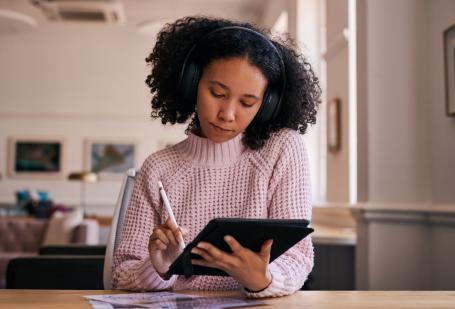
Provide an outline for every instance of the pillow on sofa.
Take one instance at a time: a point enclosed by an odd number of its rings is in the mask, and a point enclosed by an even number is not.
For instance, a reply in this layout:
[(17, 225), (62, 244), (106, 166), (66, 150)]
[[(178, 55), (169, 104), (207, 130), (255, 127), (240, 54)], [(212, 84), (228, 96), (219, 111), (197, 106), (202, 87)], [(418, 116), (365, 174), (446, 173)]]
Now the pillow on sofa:
[(75, 228), (80, 225), (83, 219), (83, 211), (80, 209), (76, 209), (70, 212), (64, 213), (58, 211), (54, 213), (49, 221), (48, 227), (44, 238), (43, 245), (63, 245), (71, 243), (73, 233)]

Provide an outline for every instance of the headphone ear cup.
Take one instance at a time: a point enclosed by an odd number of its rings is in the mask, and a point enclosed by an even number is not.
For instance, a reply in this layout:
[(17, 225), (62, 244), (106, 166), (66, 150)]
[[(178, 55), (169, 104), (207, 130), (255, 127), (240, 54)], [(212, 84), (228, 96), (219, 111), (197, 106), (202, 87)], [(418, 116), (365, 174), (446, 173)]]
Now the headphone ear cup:
[(263, 97), (263, 101), (259, 110), (256, 116), (257, 121), (261, 122), (262, 123), (266, 123), (271, 121), (275, 118), (277, 110), (278, 100), (279, 102), (279, 95), (275, 92), (277, 91), (270, 90), (268, 86)]
[(180, 95), (183, 100), (191, 102), (196, 100), (197, 94), (197, 90), (200, 77), (200, 67), (194, 62), (191, 61), (186, 64), (182, 77), (179, 88)]

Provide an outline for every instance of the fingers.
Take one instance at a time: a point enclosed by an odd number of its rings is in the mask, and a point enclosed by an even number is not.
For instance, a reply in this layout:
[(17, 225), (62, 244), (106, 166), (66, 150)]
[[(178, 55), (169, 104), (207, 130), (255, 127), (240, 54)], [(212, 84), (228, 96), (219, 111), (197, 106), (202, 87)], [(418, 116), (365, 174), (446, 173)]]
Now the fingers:
[(205, 260), (209, 262), (213, 262), (214, 260), (214, 259), (207, 251), (200, 249), (196, 247), (194, 247), (191, 251), (191, 253), (196, 254), (200, 256)]
[(263, 243), (261, 247), (261, 252), (260, 250), (259, 255), (263, 258), (268, 262), (270, 260), (270, 256), (273, 243), (273, 239), (268, 239)]
[(160, 239), (164, 244), (169, 245), (169, 244), (178, 245), (178, 243), (175, 237), (173, 232), (169, 229), (164, 227), (157, 227), (153, 229), (153, 232), (151, 236), (150, 235), (150, 240)]
[(154, 228), (153, 232), (149, 239), (149, 251), (166, 250), (168, 245), (171, 242), (167, 236), (164, 230), (160, 228)]
[(209, 254), (213, 259), (220, 260), (227, 255), (227, 254), (217, 248), (209, 243), (203, 242), (201, 242), (197, 244), (196, 248)]
[(155, 239), (153, 240), (151, 239), (149, 243), (149, 251), (166, 250), (167, 248), (167, 244), (166, 244), (159, 239)]
[(224, 239), (231, 249), (233, 253), (238, 254), (240, 253), (240, 255), (245, 248), (236, 240), (231, 236), (230, 235), (226, 235), (224, 238)]
[(165, 225), (166, 226), (170, 229), (174, 231), (174, 230), (178, 230), (179, 228), (176, 223), (172, 221), (170, 217), (166, 220)]
[(170, 218), (168, 218), (165, 223), (165, 226), (169, 228), (172, 232), (174, 236), (174, 240), (175, 238), (177, 242), (177, 244), (184, 244), (184, 241), (183, 236), (181, 230), (176, 224), (177, 223), (173, 222)]
[[(200, 242), (197, 246), (192, 249), (191, 252), (198, 255), (202, 257), (202, 259), (207, 263), (203, 264), (199, 263), (193, 263), (199, 265), (218, 268), (223, 269), (227, 269), (236, 265), (236, 258), (220, 250), (214, 246), (209, 243), (204, 242)], [(196, 261), (201, 261), (200, 259)]]
[(155, 228), (153, 231), (152, 235), (150, 236), (150, 240), (154, 240), (157, 239), (161, 240), (164, 244), (168, 245), (169, 244), (169, 240), (163, 231), (159, 228)]
[(178, 245), (178, 242), (176, 238), (175, 237), (174, 233), (169, 229), (165, 229), (163, 230), (166, 235), (166, 236), (173, 245)]

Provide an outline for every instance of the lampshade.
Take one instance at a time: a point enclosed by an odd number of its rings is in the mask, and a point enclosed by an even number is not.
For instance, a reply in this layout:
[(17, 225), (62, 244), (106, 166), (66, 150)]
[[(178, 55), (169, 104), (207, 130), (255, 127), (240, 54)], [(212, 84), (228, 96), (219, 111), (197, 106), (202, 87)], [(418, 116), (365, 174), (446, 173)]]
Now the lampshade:
[(86, 198), (85, 194), (86, 188), (85, 190), (86, 183), (94, 183), (98, 181), (99, 177), (97, 173), (87, 171), (84, 171), (80, 172), (73, 172), (68, 175), (68, 180), (73, 181), (80, 181), (81, 183), (81, 206), (83, 207), (84, 213), (84, 217), (88, 215), (86, 209), (87, 207), (86, 202)]
[(94, 183), (98, 181), (99, 179), (99, 177), (97, 173), (87, 171), (84, 171), (80, 172), (73, 172), (69, 174), (68, 179), (68, 180), (72, 180), (79, 181), (86, 183)]

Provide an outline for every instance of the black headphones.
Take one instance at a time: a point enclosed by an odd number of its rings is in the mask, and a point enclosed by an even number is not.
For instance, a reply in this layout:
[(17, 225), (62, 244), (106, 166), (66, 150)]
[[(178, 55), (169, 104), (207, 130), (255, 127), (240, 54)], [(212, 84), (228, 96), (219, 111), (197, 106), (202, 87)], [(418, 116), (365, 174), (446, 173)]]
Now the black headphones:
[(263, 39), (276, 53), (279, 59), (280, 63), (281, 87), (269, 84), (264, 94), (263, 101), (260, 108), (253, 121), (254, 122), (267, 123), (275, 119), (279, 112), (286, 85), (285, 65), (280, 51), (276, 47), (266, 36), (252, 29), (239, 26), (230, 26), (216, 29), (206, 34), (197, 42), (191, 47), (184, 60), (180, 74), (177, 90), (180, 98), (187, 102), (194, 102), (197, 97), (197, 90), (202, 71), (200, 65), (195, 62), (192, 58), (192, 53), (200, 43), (216, 33), (227, 30), (240, 30), (252, 33)]

